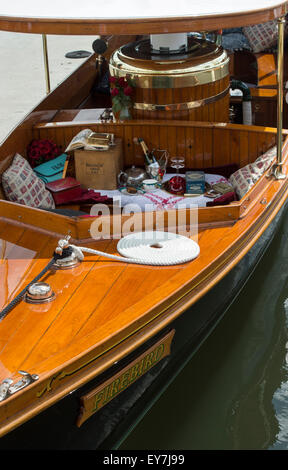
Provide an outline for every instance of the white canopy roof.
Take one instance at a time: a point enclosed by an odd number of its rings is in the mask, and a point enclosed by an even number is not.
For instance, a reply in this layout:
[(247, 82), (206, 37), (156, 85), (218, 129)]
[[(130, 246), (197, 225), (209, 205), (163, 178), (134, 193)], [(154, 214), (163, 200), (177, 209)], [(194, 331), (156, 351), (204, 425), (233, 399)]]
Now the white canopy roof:
[[(224, 17), (226, 23), (229, 18), (231, 28), (236, 25), (231, 22), (230, 17), (241, 17), (246, 24), (253, 23), (257, 16), (267, 21), (283, 14), (286, 1), (272, 0), (243, 0), (236, 2), (225, 0), (130, 0), (79, 0), (51, 0), (43, 2), (36, 0), (9, 0), (1, 3), (0, 12), (0, 29), (18, 31), (23, 29), (27, 32), (49, 32), (45, 24), (50, 24), (50, 33), (62, 32), (59, 22), (66, 25), (66, 31), (62, 34), (89, 34), (89, 32), (84, 33), (73, 31), (75, 22), (83, 21), (83, 28), (88, 25), (93, 33), (102, 30), (102, 34), (111, 33), (111, 25), (129, 24), (127, 29), (115, 34), (128, 34), (134, 31), (136, 26), (142, 23), (154, 33), (165, 32), (171, 32), (176, 29), (180, 32), (188, 22), (197, 25), (197, 21), (208, 21), (209, 25), (214, 18)], [(169, 26), (160, 25), (160, 21), (167, 21)], [(72, 28), (71, 32), (67, 32), (69, 24)], [(174, 26), (170, 26), (173, 18)], [(140, 28), (136, 33), (141, 34)]]
[(172, 0), (134, 0), (130, 1), (112, 0), (83, 0), (79, 1), (63, 0), (51, 0), (44, 2), (37, 0), (12, 0), (1, 3), (0, 16), (29, 18), (88, 19), (125, 19), (148, 18), (187, 17), (208, 16), (245, 13), (273, 8), (286, 3), (278, 0), (242, 0), (238, 2), (234, 2), (225, 0)]

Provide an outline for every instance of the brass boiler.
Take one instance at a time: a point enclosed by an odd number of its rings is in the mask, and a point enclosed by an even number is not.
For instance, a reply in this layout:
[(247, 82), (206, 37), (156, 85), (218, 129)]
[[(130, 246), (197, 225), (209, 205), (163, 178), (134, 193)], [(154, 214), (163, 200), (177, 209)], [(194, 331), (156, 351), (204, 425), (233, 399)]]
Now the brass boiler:
[(184, 49), (165, 53), (153, 50), (149, 39), (145, 39), (125, 45), (115, 51), (111, 57), (109, 67), (110, 75), (116, 77), (129, 77), (134, 80), (135, 88), (133, 115), (133, 119), (170, 119), (229, 122), (229, 59), (225, 50), (216, 43), (190, 34), (187, 38), (187, 45)]

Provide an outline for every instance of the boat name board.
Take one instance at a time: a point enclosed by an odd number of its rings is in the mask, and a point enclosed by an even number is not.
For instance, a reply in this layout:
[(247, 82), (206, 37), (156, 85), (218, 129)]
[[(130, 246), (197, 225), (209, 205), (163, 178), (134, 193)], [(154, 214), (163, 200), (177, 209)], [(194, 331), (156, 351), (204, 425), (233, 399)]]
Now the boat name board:
[(77, 426), (80, 427), (87, 419), (112, 400), (136, 381), (164, 358), (170, 354), (172, 340), (176, 330), (172, 330), (155, 344), (143, 353), (119, 372), (97, 387), (81, 397), (81, 408), (77, 420)]

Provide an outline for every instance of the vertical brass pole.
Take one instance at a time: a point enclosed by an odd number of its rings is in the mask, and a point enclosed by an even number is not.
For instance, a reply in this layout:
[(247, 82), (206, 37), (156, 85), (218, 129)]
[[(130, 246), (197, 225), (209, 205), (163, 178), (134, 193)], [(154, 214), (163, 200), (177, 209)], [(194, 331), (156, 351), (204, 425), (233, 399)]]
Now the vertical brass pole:
[(278, 179), (283, 179), (287, 176), (282, 173), (282, 140), (283, 118), (283, 78), (284, 56), (284, 34), (285, 16), (277, 19), (278, 27), (278, 38), (277, 71), (277, 85), (278, 90), (277, 103), (277, 154), (276, 167), (274, 171), (274, 176)]
[(45, 74), (46, 86), (46, 93), (49, 94), (50, 92), (50, 82), (49, 67), (48, 56), (47, 39), (46, 34), (42, 34), (43, 53), (44, 63)]

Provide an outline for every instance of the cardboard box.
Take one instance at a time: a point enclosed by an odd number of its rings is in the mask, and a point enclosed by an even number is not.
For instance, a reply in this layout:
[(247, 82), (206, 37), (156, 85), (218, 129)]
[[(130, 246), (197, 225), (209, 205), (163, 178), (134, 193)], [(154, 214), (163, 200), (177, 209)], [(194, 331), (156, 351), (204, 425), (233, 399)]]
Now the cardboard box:
[(123, 167), (122, 139), (116, 137), (115, 141), (115, 145), (110, 147), (108, 150), (75, 150), (74, 153), (76, 178), (84, 188), (90, 188), (112, 190), (117, 189), (118, 186), (117, 181), (117, 177)]
[(203, 171), (186, 171), (186, 194), (203, 194), (205, 191), (205, 175)]

